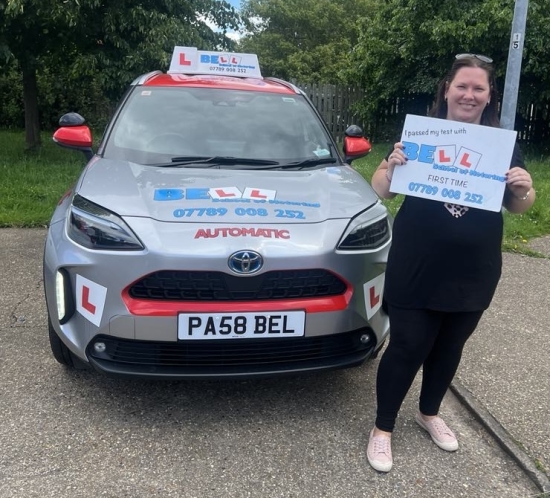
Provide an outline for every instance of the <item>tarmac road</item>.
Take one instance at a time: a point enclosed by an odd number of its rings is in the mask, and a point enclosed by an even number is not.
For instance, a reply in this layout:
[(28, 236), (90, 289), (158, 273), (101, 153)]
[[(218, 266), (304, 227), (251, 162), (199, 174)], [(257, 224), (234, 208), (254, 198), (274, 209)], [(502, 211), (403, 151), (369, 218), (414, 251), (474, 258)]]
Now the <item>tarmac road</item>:
[[(306, 376), (250, 381), (208, 381), (156, 382), (109, 379), (94, 372), (70, 371), (55, 362), (49, 351), (45, 306), (42, 294), (41, 260), (45, 230), (2, 229), (0, 237), (0, 498), (25, 497), (182, 497), (186, 498), (233, 497), (538, 497), (546, 483), (542, 472), (533, 476), (512, 452), (504, 451), (484, 418), (468, 409), (450, 392), (443, 403), (442, 414), (460, 437), (460, 451), (451, 454), (438, 449), (413, 421), (418, 384), (414, 385), (403, 406), (394, 437), (394, 469), (387, 475), (375, 473), (368, 465), (365, 453), (367, 438), (374, 419), (374, 382), (378, 359), (359, 368)], [(465, 355), (456, 392), (501, 418), (526, 451), (520, 453), (531, 465), (537, 459), (540, 468), (550, 468), (548, 445), (548, 336), (540, 340), (541, 333), (548, 333), (548, 292), (540, 287), (549, 274), (550, 260), (506, 256), (507, 268), (514, 267), (526, 286), (514, 288), (513, 300), (522, 301), (529, 284), (544, 298), (513, 311), (505, 301), (510, 297), (504, 288)], [(535, 371), (539, 378), (531, 380), (537, 398), (532, 400), (521, 380)], [(537, 349), (536, 358), (521, 350), (519, 343)], [(499, 355), (509, 357), (504, 368), (495, 358)], [(546, 354), (546, 365), (536, 362)], [(530, 320), (519, 320), (528, 311)], [(492, 330), (499, 328), (498, 341)], [(517, 338), (519, 324), (523, 335)]]

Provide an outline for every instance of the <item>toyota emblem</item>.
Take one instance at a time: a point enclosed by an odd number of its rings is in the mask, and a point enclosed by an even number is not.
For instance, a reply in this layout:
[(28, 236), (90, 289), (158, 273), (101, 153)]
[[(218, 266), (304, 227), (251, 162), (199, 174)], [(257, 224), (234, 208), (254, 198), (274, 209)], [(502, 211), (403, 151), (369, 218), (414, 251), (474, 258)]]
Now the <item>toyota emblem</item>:
[(229, 268), (234, 272), (240, 274), (252, 274), (257, 272), (263, 267), (263, 259), (261, 255), (254, 251), (241, 250), (232, 254), (229, 258), (228, 263)]

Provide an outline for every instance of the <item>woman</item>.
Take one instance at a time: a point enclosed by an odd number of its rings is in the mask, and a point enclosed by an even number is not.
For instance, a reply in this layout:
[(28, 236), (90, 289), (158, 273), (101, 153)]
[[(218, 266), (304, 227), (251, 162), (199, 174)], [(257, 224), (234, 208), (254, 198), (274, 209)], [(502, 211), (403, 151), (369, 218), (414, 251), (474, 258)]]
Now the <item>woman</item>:
[[(457, 370), (464, 344), (475, 329), (484, 311), (490, 304), (501, 273), (501, 249), (503, 222), (501, 213), (466, 207), (416, 197), (406, 196), (394, 222), (393, 241), (388, 260), (384, 295), (390, 319), (391, 333), (389, 343), (380, 361), (377, 379), (377, 413), (375, 425), (370, 434), (367, 456), (372, 468), (386, 473), (392, 468), (391, 437), (398, 411), (419, 369), (423, 367), (422, 382), (416, 421), (444, 451), (458, 450), (457, 438), (438, 415), (441, 402)], [(433, 117), (474, 124), (499, 127), (497, 112), (497, 93), (492, 60), (484, 55), (459, 54), (450, 71), (439, 85), (435, 103), (429, 115)], [(522, 213), (531, 207), (535, 199), (531, 176), (526, 170), (519, 149), (516, 143), (506, 183), (503, 205), (509, 212)], [(407, 162), (402, 143), (396, 143), (394, 149), (380, 164), (372, 178), (372, 186), (380, 197), (388, 199), (394, 196), (389, 190), (394, 169)]]

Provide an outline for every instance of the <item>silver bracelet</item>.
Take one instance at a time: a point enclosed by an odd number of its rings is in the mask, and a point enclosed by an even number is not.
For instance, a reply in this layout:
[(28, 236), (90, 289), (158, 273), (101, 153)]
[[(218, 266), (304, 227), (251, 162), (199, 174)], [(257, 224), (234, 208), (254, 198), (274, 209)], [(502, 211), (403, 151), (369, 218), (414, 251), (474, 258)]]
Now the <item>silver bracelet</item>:
[(385, 174), (386, 178), (390, 184), (392, 181), (392, 176), (391, 178), (388, 174), (388, 169), (386, 169)]
[(524, 201), (528, 199), (530, 195), (531, 189), (531, 187), (523, 197), (518, 197), (516, 196), (517, 199), (521, 201)]

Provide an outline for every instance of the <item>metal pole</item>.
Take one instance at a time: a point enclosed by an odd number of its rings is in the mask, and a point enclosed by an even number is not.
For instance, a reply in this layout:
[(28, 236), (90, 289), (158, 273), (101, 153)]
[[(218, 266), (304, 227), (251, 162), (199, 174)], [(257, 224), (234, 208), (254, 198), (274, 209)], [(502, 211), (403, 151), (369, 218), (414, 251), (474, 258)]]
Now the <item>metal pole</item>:
[(512, 130), (514, 127), (516, 114), (522, 58), (525, 35), (525, 30), (528, 7), (528, 0), (516, 0), (513, 19), (505, 82), (500, 121), (503, 128)]

